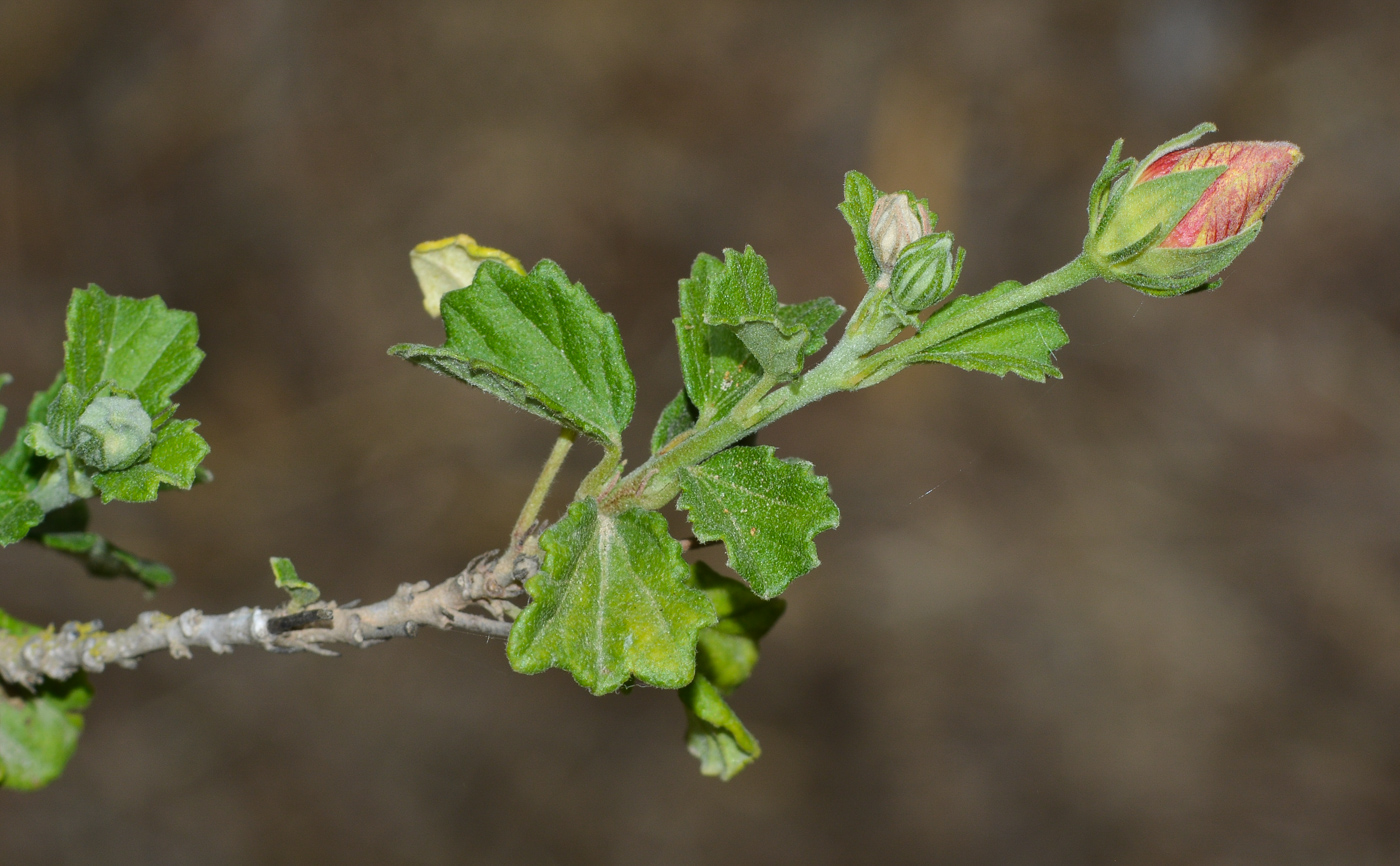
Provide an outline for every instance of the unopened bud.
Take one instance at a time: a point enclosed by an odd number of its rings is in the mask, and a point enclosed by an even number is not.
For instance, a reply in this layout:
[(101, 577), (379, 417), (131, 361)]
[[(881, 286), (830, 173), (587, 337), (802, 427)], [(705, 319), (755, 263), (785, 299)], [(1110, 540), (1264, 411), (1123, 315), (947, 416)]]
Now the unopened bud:
[(78, 419), (73, 438), (73, 451), (83, 462), (97, 470), (107, 472), (129, 468), (149, 455), (153, 447), (152, 420), (138, 400), (126, 397), (107, 396), (94, 399)]
[(875, 256), (882, 272), (890, 273), (903, 250), (910, 244), (932, 231), (932, 220), (926, 204), (919, 203), (916, 210), (910, 203), (908, 196), (903, 193), (894, 193), (880, 197), (872, 208), (869, 225), (869, 236)]
[(1177, 295), (1202, 286), (1224, 269), (1260, 233), (1263, 218), (1303, 155), (1297, 146), (1287, 142), (1227, 142), (1198, 147), (1187, 147), (1214, 126), (1205, 123), (1191, 133), (1160, 147), (1109, 187), (1096, 186), (1098, 198), (1091, 202), (1091, 230), (1084, 249), (1106, 279), (1120, 281), (1151, 294)]
[(902, 310), (913, 313), (921, 311), (941, 301), (951, 293), (956, 284), (962, 265), (964, 250), (953, 251), (953, 233), (942, 232), (915, 240), (904, 249), (894, 266), (891, 281), (891, 298)]

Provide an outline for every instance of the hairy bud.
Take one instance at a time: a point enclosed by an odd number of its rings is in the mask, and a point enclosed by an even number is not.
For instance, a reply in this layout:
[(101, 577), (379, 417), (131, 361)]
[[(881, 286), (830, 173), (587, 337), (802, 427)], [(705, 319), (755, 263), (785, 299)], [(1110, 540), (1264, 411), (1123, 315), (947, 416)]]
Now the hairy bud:
[(961, 248), (954, 252), (952, 233), (944, 232), (924, 237), (909, 244), (900, 255), (893, 269), (891, 281), (891, 300), (906, 312), (918, 312), (940, 302), (950, 294), (955, 286), (961, 269), (964, 253)]
[(876, 259), (882, 272), (887, 274), (892, 271), (902, 251), (910, 244), (932, 231), (932, 219), (926, 205), (919, 203), (916, 210), (911, 204), (908, 196), (902, 192), (883, 196), (876, 201), (871, 211), (868, 233)]
[(73, 451), (86, 464), (100, 471), (107, 472), (125, 469), (148, 457), (153, 447), (152, 420), (138, 400), (126, 397), (107, 396), (94, 399), (79, 417), (73, 436)]

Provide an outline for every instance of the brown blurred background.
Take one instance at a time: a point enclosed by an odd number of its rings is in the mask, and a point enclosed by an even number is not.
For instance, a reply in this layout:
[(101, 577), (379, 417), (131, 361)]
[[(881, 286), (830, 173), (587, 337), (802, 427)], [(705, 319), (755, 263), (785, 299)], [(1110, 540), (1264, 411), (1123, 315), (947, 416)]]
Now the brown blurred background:
[[(829, 294), (850, 306), (861, 282), (836, 205), (847, 168), (926, 194), (969, 252), (964, 289), (1041, 275), (1078, 251), (1087, 189), (1114, 137), (1135, 155), (1207, 118), (1229, 138), (1293, 139), (1308, 155), (1261, 235), (1216, 293), (1164, 302), (1096, 282), (1056, 302), (1073, 342), (1058, 354), (1066, 377), (1045, 386), (943, 368), (917, 368), (874, 390), (834, 398), (761, 434), (829, 476), (844, 524), (818, 539), (824, 566), (796, 583), (755, 677), (733, 700), (766, 754), (730, 784), (701, 777), (683, 746), (679, 702), (662, 690), (593, 699), (559, 671), (527, 679), (509, 672), (499, 642), (435, 633), (333, 660), (247, 651), (102, 673), (82, 746), (63, 779), (39, 794), (0, 793), (0, 863), (542, 863), (1375, 864), (1400, 862), (1400, 312), (1394, 274), (1400, 266), (1400, 8), (1391, 2), (952, 0), (948, 2), (371, 2), (3, 0), (0, 4), (0, 367), (17, 375), (3, 401), (16, 408), (60, 366), (64, 307), (71, 287), (89, 282), (198, 312), (208, 359), (180, 400), (211, 443), (216, 483), (146, 505), (97, 508), (96, 528), (176, 569), (181, 581), (154, 600), (25, 545), (0, 553), (0, 606), (27, 620), (129, 622), (139, 610), (277, 603), (266, 557), (288, 555), (332, 597), (378, 599), (403, 580), (442, 579), (503, 539), (554, 434), (545, 423), (384, 354), (397, 341), (439, 342), (441, 327), (423, 314), (405, 253), (416, 242), (464, 231), (526, 259), (555, 258), (618, 317), (639, 386), (633, 456), (680, 381), (671, 330), (676, 283), (696, 253), (751, 243), (766, 256), (784, 301)], [(596, 456), (589, 446), (568, 465), (568, 491)]]

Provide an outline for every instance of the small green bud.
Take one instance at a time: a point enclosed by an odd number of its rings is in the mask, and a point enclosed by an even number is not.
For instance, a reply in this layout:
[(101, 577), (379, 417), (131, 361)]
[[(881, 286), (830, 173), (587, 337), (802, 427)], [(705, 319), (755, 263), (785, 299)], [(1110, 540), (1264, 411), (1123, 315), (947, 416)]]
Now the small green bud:
[(107, 472), (126, 469), (149, 456), (153, 446), (152, 420), (138, 400), (129, 397), (107, 396), (94, 399), (79, 417), (73, 439), (73, 452), (86, 464), (100, 471)]
[(952, 233), (942, 232), (921, 238), (907, 245), (894, 265), (891, 281), (891, 300), (903, 310), (912, 313), (921, 311), (943, 300), (953, 291), (959, 276), (965, 252), (961, 248), (954, 252)]

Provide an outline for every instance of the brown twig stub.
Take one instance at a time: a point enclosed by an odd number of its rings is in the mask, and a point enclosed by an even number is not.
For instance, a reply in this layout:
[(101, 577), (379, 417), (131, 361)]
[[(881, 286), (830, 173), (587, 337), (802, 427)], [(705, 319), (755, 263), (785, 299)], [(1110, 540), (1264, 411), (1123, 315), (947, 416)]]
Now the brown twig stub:
[[(175, 658), (190, 658), (192, 647), (204, 647), (216, 653), (227, 653), (237, 646), (258, 646), (273, 652), (310, 652), (321, 655), (337, 655), (326, 645), (339, 644), (366, 648), (396, 637), (414, 637), (423, 626), (505, 638), (509, 634), (516, 607), (505, 600), (524, 594), (523, 583), (539, 570), (538, 537), (540, 527), (535, 527), (500, 555), (477, 556), (461, 573), (434, 586), (425, 581), (401, 584), (391, 597), (363, 607), (322, 601), (293, 614), (285, 608), (244, 607), (217, 616), (190, 609), (175, 617), (152, 611), (141, 614), (133, 626), (108, 633), (99, 622), (67, 624), (25, 637), (0, 634), (0, 679), (33, 688), (45, 678), (63, 680), (82, 670), (99, 673), (108, 663), (132, 668), (143, 655), (166, 649)], [(489, 617), (467, 612), (475, 604), (495, 616)]]

